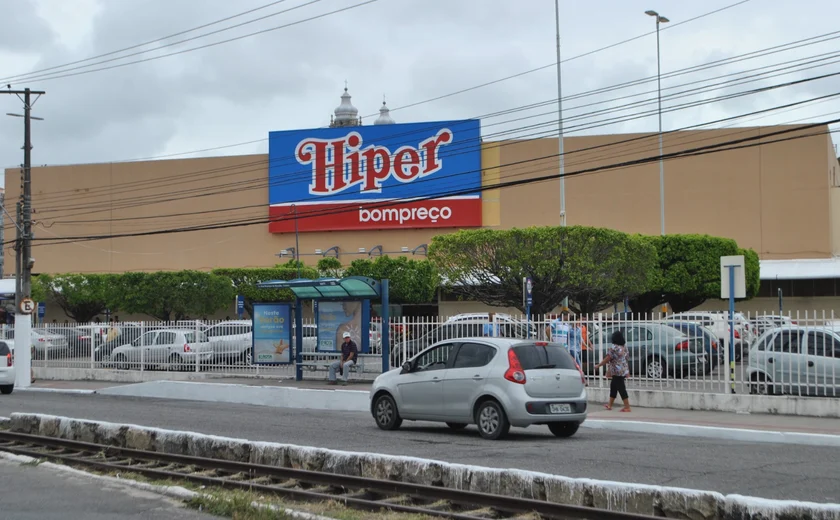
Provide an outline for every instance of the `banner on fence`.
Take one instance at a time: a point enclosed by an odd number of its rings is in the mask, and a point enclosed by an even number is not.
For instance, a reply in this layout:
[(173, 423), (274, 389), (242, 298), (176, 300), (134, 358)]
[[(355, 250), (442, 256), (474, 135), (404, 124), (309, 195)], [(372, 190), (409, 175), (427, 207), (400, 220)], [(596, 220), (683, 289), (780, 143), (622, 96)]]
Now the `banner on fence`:
[(287, 364), (291, 362), (292, 331), (290, 317), (292, 308), (287, 304), (256, 303), (253, 308), (253, 361), (257, 364)]

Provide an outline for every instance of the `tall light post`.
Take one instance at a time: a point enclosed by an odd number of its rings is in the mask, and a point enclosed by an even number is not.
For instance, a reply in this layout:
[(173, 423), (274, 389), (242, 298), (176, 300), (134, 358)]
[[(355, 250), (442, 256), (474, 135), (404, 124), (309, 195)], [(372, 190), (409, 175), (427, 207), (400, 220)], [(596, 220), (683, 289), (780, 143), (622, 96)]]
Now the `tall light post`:
[(661, 235), (665, 235), (665, 200), (664, 179), (663, 146), (662, 121), (661, 82), (660, 36), (660, 23), (669, 23), (669, 19), (652, 10), (649, 10), (644, 13), (655, 18), (656, 22), (657, 60), (658, 109), (659, 131), (659, 169), (660, 191), (660, 221)]
[(560, 28), (559, 0), (555, 0), (556, 36), (556, 52), (557, 68), (556, 66), (557, 80), (558, 112), (559, 167), (560, 179), (560, 220), (561, 226), (566, 227), (566, 222), (565, 188), (564, 167), (564, 135), (562, 109), (562, 92), (561, 69), (561, 51)]

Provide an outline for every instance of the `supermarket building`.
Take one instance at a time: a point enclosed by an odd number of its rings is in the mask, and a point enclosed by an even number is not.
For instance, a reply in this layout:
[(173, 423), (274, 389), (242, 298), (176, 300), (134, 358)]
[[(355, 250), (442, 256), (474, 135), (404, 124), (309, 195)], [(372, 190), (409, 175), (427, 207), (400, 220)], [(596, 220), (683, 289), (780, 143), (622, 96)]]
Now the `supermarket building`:
[[(363, 126), (346, 90), (329, 128), (270, 132), (268, 154), (40, 167), (31, 170), (36, 238), (56, 239), (34, 244), (35, 273), (96, 273), (271, 266), (298, 253), (303, 262), (314, 265), (322, 256), (338, 256), (343, 264), (376, 254), (422, 256), (433, 236), (463, 228), (509, 228), (560, 224), (560, 183), (556, 176), (558, 164), (557, 138), (483, 142), (479, 120), (466, 120), (395, 124), (384, 103), (375, 124)], [(666, 233), (701, 233), (732, 238), (761, 255), (762, 297), (741, 304), (743, 310), (774, 311), (778, 289), (783, 291), (786, 310), (840, 310), (840, 168), (827, 126), (776, 126), (672, 132), (664, 136), (665, 173)], [(607, 227), (627, 232), (658, 234), (660, 229), (658, 142), (656, 133), (565, 137), (566, 224)], [(438, 301), (440, 314), (487, 309), (482, 303)], [(19, 169), (6, 169), (6, 201), (19, 199)], [(5, 219), (5, 236), (14, 235), (14, 225)], [(107, 236), (95, 241), (75, 241), (72, 237)], [(723, 308), (721, 301), (707, 301), (704, 307)], [(13, 275), (13, 262), (6, 262), (5, 276)], [(7, 292), (11, 280), (4, 278), (0, 292)], [(14, 259), (14, 251), (7, 245), (4, 258)]]

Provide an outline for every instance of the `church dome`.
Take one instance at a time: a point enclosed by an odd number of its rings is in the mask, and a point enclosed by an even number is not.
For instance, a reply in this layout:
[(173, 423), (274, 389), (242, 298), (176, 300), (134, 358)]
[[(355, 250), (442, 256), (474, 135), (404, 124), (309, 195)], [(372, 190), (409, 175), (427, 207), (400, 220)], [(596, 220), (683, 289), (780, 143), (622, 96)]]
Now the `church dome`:
[(383, 104), (379, 111), (380, 113), (379, 117), (375, 120), (374, 125), (396, 124), (390, 114), (389, 109), (386, 104), (385, 100), (383, 100)]
[(341, 97), (341, 104), (334, 110), (334, 122), (336, 126), (353, 126), (358, 125), (359, 120), (358, 115), (358, 109), (353, 106), (351, 102), (351, 96), (348, 91), (346, 86)]

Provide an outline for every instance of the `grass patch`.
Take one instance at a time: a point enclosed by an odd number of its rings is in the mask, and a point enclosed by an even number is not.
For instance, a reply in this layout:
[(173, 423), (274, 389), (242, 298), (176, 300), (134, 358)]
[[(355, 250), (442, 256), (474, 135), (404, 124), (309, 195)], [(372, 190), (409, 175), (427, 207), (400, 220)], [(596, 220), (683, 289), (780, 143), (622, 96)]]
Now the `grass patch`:
[(187, 506), (193, 509), (213, 515), (238, 520), (288, 520), (292, 517), (283, 512), (266, 507), (259, 507), (253, 504), (258, 498), (251, 493), (243, 492), (229, 492), (225, 498), (220, 497), (201, 495), (194, 497), (186, 502)]
[(32, 460), (25, 462), (20, 463), (20, 466), (29, 467), (36, 467), (45, 462), (45, 460), (43, 459), (32, 459)]

